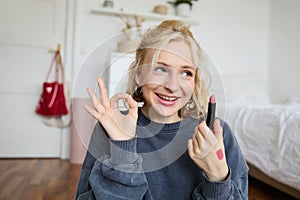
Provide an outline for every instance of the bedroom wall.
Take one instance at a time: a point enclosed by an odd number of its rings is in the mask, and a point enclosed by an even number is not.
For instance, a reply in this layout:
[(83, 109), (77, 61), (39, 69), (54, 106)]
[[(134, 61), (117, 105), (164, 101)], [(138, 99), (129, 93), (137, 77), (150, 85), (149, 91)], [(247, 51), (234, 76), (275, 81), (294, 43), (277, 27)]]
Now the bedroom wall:
[[(193, 12), (191, 18), (199, 21), (198, 25), (193, 25), (192, 28), (195, 36), (211, 58), (227, 84), (226, 92), (232, 91), (237, 84), (243, 85), (244, 78), (251, 79), (246, 83), (257, 82), (261, 82), (265, 83), (268, 59), (268, 37), (270, 0), (261, 1), (257, 0), (248, 1), (246, 0), (229, 0), (225, 1), (211, 0), (202, 0), (194, 3)], [(76, 58), (77, 64), (74, 71), (75, 76), (82, 70), (80, 65), (89, 52), (100, 43), (110, 43), (106, 48), (103, 58), (103, 63), (107, 62), (109, 58), (107, 53), (116, 49), (116, 41), (106, 42), (113, 34), (118, 34), (124, 25), (120, 19), (116, 17), (94, 14), (91, 13), (92, 6), (99, 4), (104, 1), (88, 0), (78, 2), (77, 37), (77, 44), (78, 50)], [(115, 7), (122, 7), (128, 11), (151, 12), (156, 4), (165, 4), (166, 1), (156, 0), (152, 1), (128, 0), (114, 0)], [(75, 96), (83, 97), (87, 96), (83, 87)], [(158, 22), (145, 21), (144, 27), (151, 25), (157, 24)], [(96, 75), (98, 69), (93, 69), (95, 73), (90, 73)], [(174, 13), (170, 5), (169, 12)], [(244, 88), (249, 86), (244, 85)], [(85, 84), (91, 84), (91, 82)]]
[[(86, 86), (90, 86), (93, 85), (97, 77), (100, 76), (102, 71), (106, 66), (110, 58), (110, 52), (116, 51), (118, 41), (115, 36), (121, 34), (121, 31), (125, 26), (120, 17), (117, 16), (92, 13), (92, 9), (96, 6), (101, 6), (104, 0), (79, 0), (77, 3), (76, 35), (76, 47), (77, 51), (75, 55), (76, 64), (74, 67), (74, 76), (75, 78), (84, 73), (86, 73), (86, 75), (81, 76), (80, 80), (76, 79), (75, 81), (82, 83), (74, 92), (75, 97), (80, 97), (87, 98)], [(136, 0), (114, 0), (114, 9), (122, 8), (126, 11), (135, 12), (142, 12), (151, 13), (155, 5), (163, 3), (161, 0), (144, 1)], [(90, 64), (84, 61), (97, 46), (101, 46), (100, 52), (98, 52), (100, 62), (95, 64), (95, 63)], [(143, 27), (154, 25), (154, 22), (146, 21)], [(87, 66), (90, 65), (87, 70)]]
[(276, 1), (272, 1), (271, 6), (270, 38), (269, 69), (268, 67), (269, 75), (269, 85), (271, 101), (275, 103), (283, 103), (300, 101), (300, 93), (298, 87), (300, 84), (299, 73), (300, 75), (300, 61), (299, 57), (300, 53), (300, 0), (278, 0)]
[(221, 1), (211, 0), (201, 0), (197, 6), (199, 19), (200, 23), (196, 30), (199, 40), (207, 51), (209, 55), (212, 59), (219, 71), (223, 80), (226, 99), (226, 104), (237, 103), (247, 104), (248, 103), (266, 103), (269, 101), (267, 87), (269, 31), (270, 13), (270, 1), (266, 0), (262, 1), (258, 0), (251, 1), (241, 0), (233, 0)]
[(224, 1), (210, 0), (202, 0), (195, 4), (196, 6), (200, 23), (196, 30), (199, 39), (211, 56), (222, 74), (233, 73), (243, 73), (251, 71), (266, 71), (268, 44), (269, 10), (270, 1), (264, 1), (256, 0), (252, 1), (242, 0), (228, 0)]

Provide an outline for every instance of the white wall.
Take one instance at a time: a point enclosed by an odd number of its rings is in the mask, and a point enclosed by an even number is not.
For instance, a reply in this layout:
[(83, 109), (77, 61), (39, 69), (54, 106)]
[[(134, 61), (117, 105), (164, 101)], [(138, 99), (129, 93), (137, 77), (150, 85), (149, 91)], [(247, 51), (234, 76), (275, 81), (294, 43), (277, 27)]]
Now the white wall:
[(270, 0), (253, 0), (249, 1), (245, 0), (228, 0), (224, 1), (212, 0), (201, 0), (195, 4), (194, 14), (195, 18), (199, 19), (200, 23), (195, 29), (196, 36), (215, 64), (221, 75), (223, 82), (223, 86), (225, 90), (225, 104), (236, 103), (266, 103), (269, 101), (267, 88), (268, 58), (269, 32), (270, 10)]
[[(0, 119), (1, 123), (0, 130), (0, 157), (59, 157), (63, 158), (68, 156), (69, 152), (66, 147), (69, 139), (69, 128), (59, 129), (60, 128), (46, 126), (43, 122), (43, 118), (34, 112), (42, 90), (42, 84), (45, 79), (53, 54), (47, 51), (51, 48), (56, 48), (57, 44), (62, 44), (63, 50), (65, 50), (65, 36), (66, 32), (65, 28), (67, 0), (53, 0), (49, 1), (31, 0), (26, 1), (20, 0), (2, 0), (0, 3), (0, 104)], [(52, 75), (48, 81), (53, 81)], [(66, 65), (67, 71), (70, 67)]]
[[(75, 97), (87, 97), (86, 88), (94, 85), (98, 76), (100, 76), (108, 63), (110, 58), (110, 52), (116, 51), (118, 42), (115, 36), (120, 34), (125, 25), (120, 18), (112, 15), (105, 15), (92, 13), (93, 7), (101, 5), (103, 1), (91, 0), (82, 0), (78, 1), (77, 18), (78, 16), (77, 25), (76, 41), (78, 49), (79, 49), (76, 56), (76, 63), (74, 73), (74, 77), (78, 77), (75, 81), (77, 84), (74, 94)], [(117, 9), (122, 8), (126, 11), (135, 12), (142, 12), (151, 13), (155, 5), (163, 3), (159, 0), (146, 1), (134, 0), (114, 0), (114, 7)], [(93, 53), (100, 57), (96, 61), (90, 61), (85, 62), (86, 56), (91, 56), (90, 54), (95, 48), (99, 50)], [(154, 25), (154, 22), (146, 21), (143, 27)], [(83, 78), (87, 76), (87, 79)], [(96, 47), (100, 46), (101, 48)]]
[(300, 91), (298, 87), (300, 84), (300, 80), (299, 76), (300, 72), (300, 6), (300, 0), (278, 0), (276, 1), (272, 1), (271, 8), (270, 38), (270, 43), (269, 50), (270, 48), (269, 61), (269, 84), (270, 94), (272, 102), (279, 103), (293, 101), (300, 101)]
[(269, 11), (270, 1), (253, 0), (249, 1), (245, 0), (228, 0), (224, 1), (212, 0), (202, 0), (195, 4), (195, 10), (196, 8), (198, 13), (193, 13), (198, 18), (200, 22), (199, 26), (195, 30), (198, 38), (202, 44), (214, 61), (222, 74), (231, 73), (242, 73), (250, 71), (257, 71), (266, 72), (267, 66), (268, 39), (269, 17)]
[[(221, 74), (242, 74), (248, 72), (256, 72), (264, 82), (267, 71), (268, 57), (268, 37), (270, 0), (254, 0), (250, 1), (244, 0), (229, 0), (225, 1), (211, 0), (202, 0), (194, 3), (192, 18), (199, 21), (198, 25), (192, 27), (195, 36), (199, 41), (202, 46), (213, 60)], [(109, 52), (115, 50), (117, 41), (108, 41), (112, 35), (119, 34), (124, 25), (121, 20), (117, 17), (93, 14), (90, 12), (93, 6), (99, 4), (104, 1), (84, 0), (86, 1), (79, 1), (78, 36), (78, 47), (79, 49), (75, 73), (80, 76), (85, 70), (77, 63), (81, 63), (90, 51), (100, 43), (106, 48), (97, 55), (102, 56), (101, 63), (92, 63), (90, 67), (89, 74), (86, 74), (88, 81), (77, 80), (77, 82), (84, 82), (76, 92), (75, 90), (75, 96), (81, 97), (86, 96), (85, 87), (93, 85), (94, 80), (101, 74), (101, 67), (107, 63), (109, 59)], [(144, 12), (151, 13), (155, 5), (167, 3), (158, 0), (152, 1), (128, 0), (114, 0), (115, 8), (123, 8), (128, 11)], [(145, 26), (159, 23), (146, 21)], [(175, 11), (169, 5), (169, 11), (172, 15)]]

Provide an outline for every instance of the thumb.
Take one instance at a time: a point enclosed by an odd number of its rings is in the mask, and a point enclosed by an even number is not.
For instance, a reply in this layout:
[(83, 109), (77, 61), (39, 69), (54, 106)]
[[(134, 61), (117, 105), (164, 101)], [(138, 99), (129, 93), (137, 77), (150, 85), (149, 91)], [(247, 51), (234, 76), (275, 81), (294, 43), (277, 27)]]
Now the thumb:
[(132, 113), (137, 114), (138, 110), (138, 105), (136, 101), (132, 98), (133, 97), (129, 95), (128, 100), (127, 99), (129, 108), (129, 113)]
[(213, 124), (214, 128), (214, 132), (215, 136), (219, 139), (222, 139), (223, 141), (223, 130), (221, 126), (219, 118), (218, 120), (217, 118), (214, 122), (214, 126)]

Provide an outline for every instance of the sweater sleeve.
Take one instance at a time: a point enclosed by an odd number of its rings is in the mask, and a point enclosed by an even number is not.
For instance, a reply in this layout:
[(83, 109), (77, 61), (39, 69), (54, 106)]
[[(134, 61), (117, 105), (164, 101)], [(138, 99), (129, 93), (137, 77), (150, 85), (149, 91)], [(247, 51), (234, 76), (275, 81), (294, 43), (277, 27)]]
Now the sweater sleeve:
[(202, 180), (195, 189), (193, 193), (193, 199), (215, 199), (213, 200), (222, 199), (228, 199), (233, 200), (237, 199), (246, 200), (248, 199), (248, 167), (237, 142), (236, 139), (232, 133), (231, 129), (226, 122), (222, 122), (223, 129), (224, 143), (226, 155), (227, 162), (229, 169), (229, 173), (227, 177), (224, 181), (216, 182), (210, 181), (207, 177), (203, 171), (203, 178)]
[(137, 140), (136, 138), (126, 141), (113, 141), (108, 138), (104, 130), (100, 124), (97, 124), (94, 130), (86, 157), (82, 169), (78, 185), (76, 197), (78, 199), (102, 199), (100, 200), (108, 199), (112, 200), (117, 199), (142, 199), (147, 192), (147, 183), (146, 178), (142, 170), (142, 158), (136, 152), (136, 146)]

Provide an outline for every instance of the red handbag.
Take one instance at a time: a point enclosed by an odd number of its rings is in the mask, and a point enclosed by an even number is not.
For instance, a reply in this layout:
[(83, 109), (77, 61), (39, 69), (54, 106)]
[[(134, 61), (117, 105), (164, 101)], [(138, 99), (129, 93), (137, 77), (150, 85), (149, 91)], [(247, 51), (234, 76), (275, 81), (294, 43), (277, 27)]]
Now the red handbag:
[[(53, 58), (49, 69), (46, 78), (46, 80), (43, 84), (43, 90), (38, 103), (36, 107), (36, 113), (45, 116), (59, 116), (68, 114), (64, 92), (64, 71), (59, 50), (57, 50)], [(49, 77), (51, 72), (54, 65), (55, 65), (55, 81), (53, 82), (48, 82)], [(59, 82), (59, 74), (61, 78), (61, 82)]]

